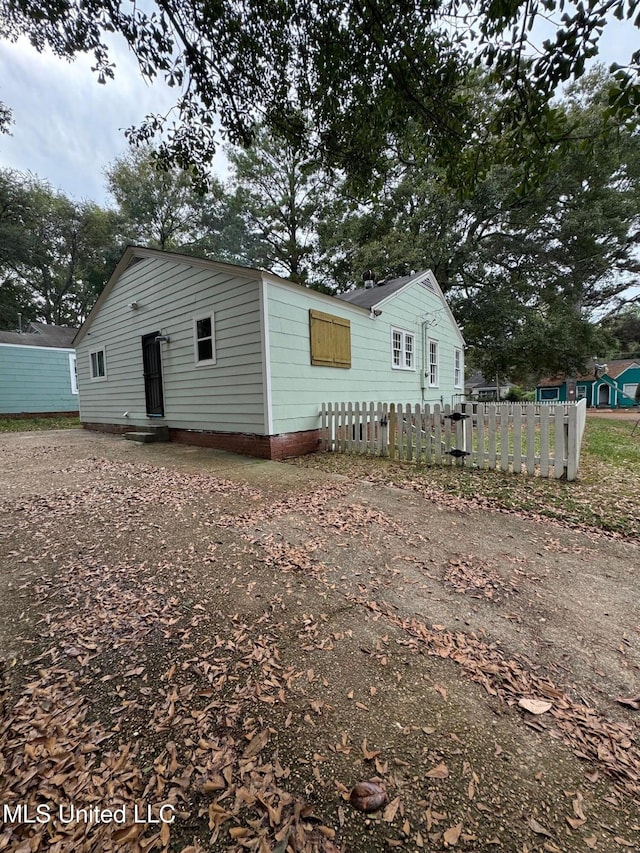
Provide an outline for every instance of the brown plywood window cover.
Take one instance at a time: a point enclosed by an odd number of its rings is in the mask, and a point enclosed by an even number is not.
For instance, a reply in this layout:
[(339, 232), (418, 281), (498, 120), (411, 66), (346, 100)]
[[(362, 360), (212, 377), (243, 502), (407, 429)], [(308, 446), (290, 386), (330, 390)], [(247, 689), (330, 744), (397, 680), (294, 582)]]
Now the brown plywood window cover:
[(314, 310), (310, 310), (311, 365), (326, 366), (340, 368), (351, 368), (351, 362), (350, 321), (346, 319)]

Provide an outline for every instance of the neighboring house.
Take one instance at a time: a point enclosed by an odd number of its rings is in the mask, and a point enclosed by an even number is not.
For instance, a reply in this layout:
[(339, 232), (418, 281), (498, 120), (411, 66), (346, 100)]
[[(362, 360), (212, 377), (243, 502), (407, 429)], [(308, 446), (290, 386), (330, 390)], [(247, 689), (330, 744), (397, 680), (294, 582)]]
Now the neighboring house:
[(75, 352), (72, 345), (77, 329), (34, 322), (29, 324), (23, 333), (0, 331), (0, 415), (28, 415), (78, 414), (78, 393), (76, 377)]
[(503, 378), (499, 386), (499, 398), (496, 393), (496, 377), (491, 380), (486, 380), (482, 373), (476, 371), (469, 376), (464, 385), (465, 393), (466, 397), (471, 400), (484, 401), (493, 401), (505, 399), (510, 390), (515, 387), (513, 383)]
[(561, 401), (586, 399), (587, 407), (628, 408), (637, 405), (635, 398), (637, 388), (640, 381), (640, 360), (626, 359), (610, 360), (607, 364), (585, 374), (572, 378), (564, 376), (558, 376), (541, 380), (536, 388), (536, 401)]
[(76, 338), (81, 419), (86, 428), (125, 432), (166, 426), (170, 439), (278, 459), (318, 448), (321, 403), (368, 401), (450, 403), (463, 394), (463, 339), (432, 272), (418, 273), (371, 288), (351, 291), (338, 298), (314, 291), (259, 270), (129, 246)]

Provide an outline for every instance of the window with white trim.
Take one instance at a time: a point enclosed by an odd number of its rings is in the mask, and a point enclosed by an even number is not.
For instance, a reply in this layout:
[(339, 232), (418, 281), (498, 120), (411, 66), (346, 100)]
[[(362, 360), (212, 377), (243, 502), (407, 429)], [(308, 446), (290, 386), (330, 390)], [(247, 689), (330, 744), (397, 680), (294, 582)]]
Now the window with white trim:
[(194, 356), (196, 366), (203, 365), (216, 364), (215, 336), (215, 325), (214, 314), (213, 313), (193, 319), (194, 346)]
[(91, 380), (103, 380), (107, 378), (106, 367), (106, 352), (104, 347), (100, 349), (90, 352), (89, 356), (90, 360), (90, 376)]
[(636, 394), (638, 387), (638, 383), (624, 383), (623, 386), (622, 391), (625, 397), (624, 402), (628, 402), (630, 400), (637, 400)]
[(576, 385), (576, 399), (578, 400), (587, 398), (587, 385)]
[(394, 369), (415, 370), (415, 335), (403, 330), (392, 328), (392, 366)]
[(458, 388), (462, 388), (462, 351), (457, 348), (454, 351), (454, 387)]
[(75, 353), (69, 353), (69, 366), (71, 386), (71, 394), (78, 394), (77, 375), (77, 361)]
[(429, 387), (437, 387), (439, 384), (439, 348), (438, 341), (429, 338), (428, 345), (428, 367)]

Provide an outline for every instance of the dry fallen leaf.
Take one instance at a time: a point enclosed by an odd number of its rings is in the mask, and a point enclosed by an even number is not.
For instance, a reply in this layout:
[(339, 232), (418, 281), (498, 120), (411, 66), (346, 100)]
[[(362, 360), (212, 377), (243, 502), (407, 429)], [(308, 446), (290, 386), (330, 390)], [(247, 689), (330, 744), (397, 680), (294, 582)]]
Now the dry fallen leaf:
[(383, 813), (383, 820), (390, 823), (394, 820), (397, 812), (400, 805), (400, 797), (398, 796), (387, 805)]
[(461, 822), (459, 825), (453, 826), (446, 830), (443, 836), (444, 843), (449, 846), (455, 846), (459, 839), (462, 829), (463, 825)]
[(551, 701), (536, 699), (523, 698), (519, 698), (518, 705), (529, 712), (535, 715), (539, 715), (548, 711), (552, 708), (553, 704)]
[(442, 779), (446, 779), (449, 775), (449, 771), (447, 766), (445, 763), (441, 763), (436, 766), (430, 770), (425, 773), (425, 776), (429, 778)]
[(243, 752), (243, 757), (248, 758), (253, 757), (259, 753), (265, 746), (271, 737), (269, 729), (264, 729), (256, 735), (255, 735)]
[(640, 710), (640, 695), (636, 696), (627, 698), (622, 697), (618, 697), (616, 701), (621, 704), (630, 707), (635, 710)]
[(542, 835), (550, 838), (553, 837), (551, 833), (535, 819), (536, 818), (531, 817), (528, 823), (533, 832), (539, 835)]
[(381, 750), (369, 750), (367, 743), (367, 738), (365, 737), (362, 743), (362, 747), (363, 757), (367, 760), (372, 760), (381, 754)]

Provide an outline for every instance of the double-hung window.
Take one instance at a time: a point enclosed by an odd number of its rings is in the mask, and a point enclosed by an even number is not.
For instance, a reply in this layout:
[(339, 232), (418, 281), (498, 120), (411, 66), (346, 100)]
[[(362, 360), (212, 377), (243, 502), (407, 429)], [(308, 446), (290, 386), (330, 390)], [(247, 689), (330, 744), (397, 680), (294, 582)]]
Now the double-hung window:
[(415, 338), (414, 334), (398, 329), (392, 328), (392, 366), (394, 369), (415, 370)]
[(97, 380), (106, 379), (106, 356), (105, 349), (101, 347), (101, 349), (90, 352), (90, 376), (91, 380)]
[(214, 313), (209, 314), (194, 318), (193, 323), (194, 345), (194, 357), (196, 366), (216, 364), (215, 336), (215, 322)]
[(456, 348), (454, 351), (454, 387), (461, 388), (463, 379), (462, 374), (462, 351)]
[(75, 395), (78, 394), (77, 373), (77, 359), (75, 353), (69, 353), (69, 365), (70, 375), (71, 389), (71, 393)]
[(428, 343), (428, 371), (429, 387), (438, 387), (439, 383), (439, 352), (438, 341), (429, 338)]

